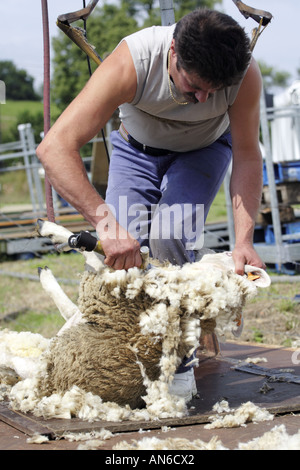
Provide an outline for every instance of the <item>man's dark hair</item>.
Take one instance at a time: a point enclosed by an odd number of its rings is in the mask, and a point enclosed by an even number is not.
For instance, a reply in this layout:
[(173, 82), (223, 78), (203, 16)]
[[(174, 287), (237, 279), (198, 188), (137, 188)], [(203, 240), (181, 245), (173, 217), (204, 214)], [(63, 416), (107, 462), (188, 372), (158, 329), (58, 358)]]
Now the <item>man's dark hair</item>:
[(200, 8), (184, 16), (177, 24), (174, 31), (175, 47), (175, 51), (177, 55), (177, 65), (178, 69), (182, 68), (189, 73), (195, 73), (201, 78), (211, 84), (216, 88), (230, 86), (238, 83), (242, 78), (250, 62), (251, 58), (250, 42), (248, 37), (243, 28), (231, 17), (218, 11)]

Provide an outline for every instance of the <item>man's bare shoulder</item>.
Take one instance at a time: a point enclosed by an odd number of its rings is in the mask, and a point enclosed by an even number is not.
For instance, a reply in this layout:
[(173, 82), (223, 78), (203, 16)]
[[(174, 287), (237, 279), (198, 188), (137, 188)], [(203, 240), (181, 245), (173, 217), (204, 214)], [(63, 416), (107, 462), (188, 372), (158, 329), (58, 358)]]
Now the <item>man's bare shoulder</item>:
[(116, 99), (118, 99), (118, 106), (124, 102), (128, 102), (132, 101), (136, 93), (137, 79), (136, 72), (131, 54), (128, 45), (124, 39), (114, 50), (111, 54), (107, 56), (103, 62), (98, 68), (94, 74), (94, 80), (91, 80), (95, 83), (101, 83), (102, 85), (105, 80), (105, 87), (108, 89), (113, 88), (113, 92)]

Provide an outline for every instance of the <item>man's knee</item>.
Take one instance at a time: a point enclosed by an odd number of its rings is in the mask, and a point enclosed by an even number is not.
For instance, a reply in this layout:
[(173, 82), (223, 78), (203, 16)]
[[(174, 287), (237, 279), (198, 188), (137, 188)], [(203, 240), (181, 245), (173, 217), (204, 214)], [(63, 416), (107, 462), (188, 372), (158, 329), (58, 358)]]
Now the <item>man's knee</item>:
[(173, 204), (171, 207), (165, 204), (159, 206), (153, 217), (150, 232), (150, 246), (153, 256), (162, 261), (167, 259), (174, 264), (182, 264), (186, 262), (190, 262), (195, 260), (194, 251), (201, 248), (203, 244), (203, 230), (204, 224), (203, 207), (199, 212), (199, 208), (190, 204)]

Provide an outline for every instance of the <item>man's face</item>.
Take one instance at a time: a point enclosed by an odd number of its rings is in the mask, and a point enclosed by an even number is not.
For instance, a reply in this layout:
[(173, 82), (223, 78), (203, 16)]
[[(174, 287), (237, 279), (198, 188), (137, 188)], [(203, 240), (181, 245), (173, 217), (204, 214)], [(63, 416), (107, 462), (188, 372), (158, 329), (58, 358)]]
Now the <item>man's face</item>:
[(202, 79), (195, 73), (189, 73), (182, 68), (179, 68), (177, 64), (177, 56), (172, 43), (171, 50), (171, 59), (170, 74), (176, 88), (183, 96), (185, 100), (194, 103), (204, 103), (218, 90), (215, 88), (209, 83)]

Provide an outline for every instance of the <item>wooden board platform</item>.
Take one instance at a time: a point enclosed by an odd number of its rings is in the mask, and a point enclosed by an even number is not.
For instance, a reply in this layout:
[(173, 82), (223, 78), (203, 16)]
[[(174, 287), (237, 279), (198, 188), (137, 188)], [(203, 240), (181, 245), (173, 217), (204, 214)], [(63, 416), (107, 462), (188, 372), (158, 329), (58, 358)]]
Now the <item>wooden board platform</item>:
[[(55, 419), (45, 420), (14, 412), (4, 405), (0, 405), (0, 450), (7, 444), (1, 432), (1, 426), (11, 433), (17, 431), (25, 436), (30, 436), (37, 433), (46, 435), (56, 443), (55, 439), (59, 439), (64, 432), (88, 432), (104, 428), (118, 434), (119, 439), (136, 438), (141, 439), (141, 435), (137, 434), (140, 429), (147, 430), (152, 436), (158, 436), (162, 439), (167, 438), (161, 431), (162, 426), (175, 427), (177, 431), (171, 431), (171, 437), (185, 434), (190, 435), (192, 440), (203, 434), (208, 435), (203, 425), (208, 422), (212, 412), (212, 408), (215, 403), (223, 399), (227, 400), (231, 408), (236, 408), (247, 401), (251, 401), (256, 404), (267, 409), (276, 416), (275, 421), (255, 425), (256, 432), (275, 426), (279, 418), (291, 416), (295, 417), (294, 426), (300, 428), (300, 385), (286, 382), (270, 383), (272, 390), (265, 394), (259, 392), (266, 381), (264, 377), (237, 371), (233, 368), (240, 360), (244, 360), (249, 357), (265, 357), (269, 362), (261, 364), (266, 368), (287, 369), (293, 369), (295, 375), (300, 375), (300, 365), (293, 364), (292, 359), (293, 350), (274, 347), (267, 347), (233, 343), (221, 344), (221, 354), (217, 357), (211, 357), (199, 352), (200, 365), (196, 370), (197, 387), (200, 397), (192, 400), (188, 416), (179, 419), (175, 418), (151, 422), (144, 421), (132, 422), (128, 421), (119, 423), (101, 421), (90, 423), (75, 419), (69, 420)], [(220, 430), (224, 436), (228, 434), (232, 435), (233, 430)], [(112, 448), (113, 442), (108, 441), (105, 448)], [(244, 430), (243, 428), (239, 428), (239, 441)], [(18, 446), (18, 441), (8, 444)], [(66, 448), (70, 448), (70, 443), (66, 443)], [(47, 446), (51, 446), (50, 442)]]

